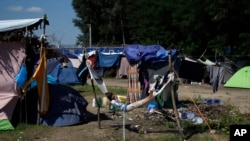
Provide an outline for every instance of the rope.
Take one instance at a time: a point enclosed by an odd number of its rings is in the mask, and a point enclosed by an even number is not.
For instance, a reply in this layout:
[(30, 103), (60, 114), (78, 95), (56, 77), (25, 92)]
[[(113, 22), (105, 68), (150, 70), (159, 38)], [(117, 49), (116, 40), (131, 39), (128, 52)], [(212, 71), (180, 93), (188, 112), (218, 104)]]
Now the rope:
[[(193, 103), (198, 112), (205, 123), (207, 127), (208, 127), (210, 132), (211, 132), (212, 129), (211, 128), (208, 122), (205, 117), (202, 113), (201, 111), (195, 102), (191, 95), (187, 90), (186, 93), (188, 94), (188, 95), (190, 99)], [(174, 73), (176, 74), (178, 79), (180, 80), (180, 78), (178, 74), (174, 68), (173, 69)], [(213, 133), (213, 137), (215, 141), (219, 141), (215, 135)], [(180, 83), (185, 89), (183, 90), (186, 90), (186, 88), (184, 86), (183, 82), (181, 81), (179, 81)]]

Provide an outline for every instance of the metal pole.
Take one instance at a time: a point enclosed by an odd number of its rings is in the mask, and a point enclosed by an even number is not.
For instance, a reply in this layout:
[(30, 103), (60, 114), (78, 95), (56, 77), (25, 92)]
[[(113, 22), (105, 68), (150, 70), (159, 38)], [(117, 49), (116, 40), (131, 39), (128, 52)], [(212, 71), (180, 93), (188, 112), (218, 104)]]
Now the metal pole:
[(89, 30), (89, 48), (91, 48), (92, 44), (92, 37), (91, 24), (88, 24)]
[(124, 110), (123, 113), (123, 141), (127, 140), (124, 138), (126, 137), (125, 132), (125, 124), (126, 114)]

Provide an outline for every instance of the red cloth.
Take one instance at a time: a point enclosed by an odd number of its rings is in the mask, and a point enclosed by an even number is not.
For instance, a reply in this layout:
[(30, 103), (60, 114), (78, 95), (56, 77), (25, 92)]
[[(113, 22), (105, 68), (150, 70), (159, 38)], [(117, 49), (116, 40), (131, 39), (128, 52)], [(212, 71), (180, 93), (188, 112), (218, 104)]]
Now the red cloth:
[(92, 55), (88, 57), (88, 61), (89, 59), (91, 62), (91, 67), (93, 68), (95, 65), (96, 55)]

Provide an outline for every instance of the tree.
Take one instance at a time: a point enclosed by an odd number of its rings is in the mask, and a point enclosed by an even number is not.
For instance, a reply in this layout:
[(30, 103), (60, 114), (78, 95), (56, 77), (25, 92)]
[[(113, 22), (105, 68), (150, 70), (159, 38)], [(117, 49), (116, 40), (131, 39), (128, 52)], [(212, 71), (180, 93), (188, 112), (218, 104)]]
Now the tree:
[(92, 38), (93, 44), (100, 45), (120, 45), (124, 43), (129, 44), (137, 43), (144, 44), (160, 44), (167, 48), (172, 47), (179, 49), (183, 49), (185, 53), (195, 56), (199, 56), (206, 49), (208, 54), (214, 54), (214, 52), (224, 53), (227, 47), (232, 47), (233, 53), (234, 54), (250, 55), (249, 47), (250, 43), (250, 25), (250, 1), (246, 0), (220, 0), (216, 1), (212, 0), (191, 0), (187, 1), (179, 0), (146, 0), (77, 0), (73, 0), (72, 5), (77, 14), (77, 18), (73, 20), (74, 24), (82, 31), (82, 34), (78, 36), (78, 43), (84, 43), (86, 47), (88, 44), (89, 33), (88, 24), (91, 24), (92, 32)]
[(84, 44), (88, 44), (88, 39), (89, 35), (84, 35), (87, 33), (89, 34), (88, 24), (91, 24), (92, 32), (92, 39), (93, 43), (98, 45), (113, 44), (120, 44), (123, 42), (123, 38), (122, 34), (123, 30), (122, 27), (122, 23), (124, 15), (124, 4), (125, 0), (87, 0), (79, 1), (81, 0), (73, 0), (72, 5), (75, 10), (77, 14), (78, 19), (74, 19), (75, 26), (79, 27), (81, 30), (83, 34), (79, 36), (78, 35), (78, 40), (84, 43)]

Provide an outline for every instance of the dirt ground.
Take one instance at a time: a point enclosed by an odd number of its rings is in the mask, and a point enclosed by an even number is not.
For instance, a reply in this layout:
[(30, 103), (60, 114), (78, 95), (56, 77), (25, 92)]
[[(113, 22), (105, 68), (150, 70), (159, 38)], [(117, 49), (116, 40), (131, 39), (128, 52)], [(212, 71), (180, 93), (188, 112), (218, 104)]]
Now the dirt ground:
[[(97, 108), (92, 106), (92, 102), (93, 96), (88, 96), (84, 98), (89, 102), (87, 109), (92, 115), (91, 120), (83, 124), (66, 127), (60, 127), (54, 129), (52, 135), (50, 135), (45, 138), (40, 138), (36, 141), (48, 140), (59, 141), (82, 141), (80, 140), (94, 141), (98, 140), (109, 141), (123, 140), (124, 138), (127, 140), (153, 140), (157, 137), (163, 136), (167, 134), (170, 136), (178, 136), (178, 130), (176, 129), (166, 128), (166, 126), (160, 126), (158, 125), (164, 125), (167, 121), (159, 115), (152, 117), (154, 118), (158, 118), (158, 120), (150, 120), (150, 116), (145, 117), (145, 111), (147, 111), (145, 106), (134, 110), (125, 114), (125, 118), (123, 118), (123, 112), (117, 112), (114, 116), (107, 106), (101, 108), (101, 120), (100, 125), (101, 129), (100, 130), (96, 114), (97, 112)], [(214, 94), (212, 92), (212, 88), (210, 85), (202, 84), (201, 85), (197, 84), (193, 85), (189, 84), (180, 84), (178, 91), (178, 95), (179, 101), (182, 101), (196, 99), (215, 98), (221, 100), (222, 104), (230, 104), (234, 105), (239, 108), (240, 112), (245, 113), (249, 113), (250, 105), (249, 101), (250, 99), (250, 89), (244, 89), (228, 88), (220, 87), (218, 92)], [(104, 79), (107, 86), (116, 86), (127, 87), (127, 79)], [(222, 138), (218, 140), (229, 140)], [(125, 121), (125, 126), (123, 126), (123, 121)]]
[[(199, 99), (200, 98), (204, 99), (209, 98), (220, 99), (223, 105), (224, 104), (230, 104), (235, 106), (238, 107), (240, 112), (243, 113), (249, 113), (250, 111), (250, 101), (249, 103), (250, 97), (250, 89), (229, 88), (224, 87), (221, 85), (216, 93), (212, 93), (212, 86), (207, 84), (192, 84), (194, 85), (188, 84), (181, 84), (180, 82), (178, 90), (178, 97), (180, 101), (185, 100)], [(106, 79), (104, 80), (106, 85), (114, 86), (127, 87), (127, 79)]]

